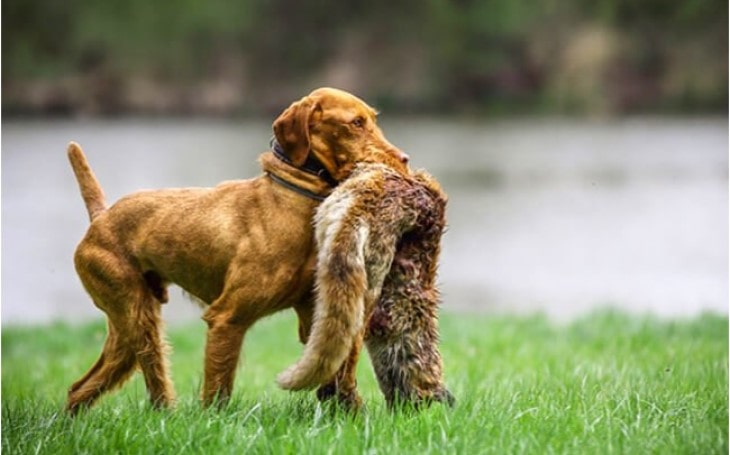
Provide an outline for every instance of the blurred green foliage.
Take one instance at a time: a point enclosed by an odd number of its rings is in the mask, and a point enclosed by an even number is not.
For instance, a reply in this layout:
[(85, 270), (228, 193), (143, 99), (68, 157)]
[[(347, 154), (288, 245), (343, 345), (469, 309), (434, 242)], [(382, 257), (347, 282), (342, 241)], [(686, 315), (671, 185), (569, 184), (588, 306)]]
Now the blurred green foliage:
[(207, 1), (183, 0), (168, 2), (141, 0), (5, 0), (3, 7), (3, 110), (7, 113), (108, 113), (131, 112), (184, 113), (189, 112), (218, 113), (273, 112), (319, 85), (333, 85), (349, 89), (385, 108), (400, 112), (617, 113), (648, 112), (726, 111), (728, 95), (728, 2), (723, 0), (543, 0), (424, 0), (351, 2), (275, 0)]

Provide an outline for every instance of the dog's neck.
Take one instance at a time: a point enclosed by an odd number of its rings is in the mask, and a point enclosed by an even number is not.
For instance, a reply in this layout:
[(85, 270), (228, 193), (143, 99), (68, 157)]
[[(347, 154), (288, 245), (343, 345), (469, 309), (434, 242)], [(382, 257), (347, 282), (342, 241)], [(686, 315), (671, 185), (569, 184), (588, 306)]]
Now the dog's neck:
[(332, 190), (331, 186), (317, 175), (294, 166), (282, 160), (273, 152), (273, 151), (264, 153), (260, 156), (259, 161), (263, 170), (272, 181), (281, 186), (306, 197), (315, 200), (319, 202), (325, 199)]
[(283, 149), (276, 139), (277, 138), (272, 138), (270, 142), (271, 149), (277, 158), (287, 164), (308, 173), (316, 176), (323, 180), (333, 188), (337, 186), (339, 182), (333, 178), (331, 174), (317, 158), (313, 153), (309, 153), (304, 163), (300, 166), (295, 166), (294, 164), (285, 153)]

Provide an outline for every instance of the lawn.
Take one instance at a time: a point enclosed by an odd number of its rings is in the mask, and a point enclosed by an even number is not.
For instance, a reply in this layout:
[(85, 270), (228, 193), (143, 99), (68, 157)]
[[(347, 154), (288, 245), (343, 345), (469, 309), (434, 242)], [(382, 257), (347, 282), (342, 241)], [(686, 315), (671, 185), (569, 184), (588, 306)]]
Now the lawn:
[(2, 453), (47, 453), (52, 454), (107, 453), (415, 453), (501, 454), (514, 453), (676, 453), (699, 454), (728, 453), (728, 317), (706, 315), (690, 320), (671, 321), (602, 311), (569, 324), (554, 323), (541, 316), (529, 317), (443, 314), (441, 334), (447, 384), (458, 400), (453, 410), (437, 405), (419, 413), (387, 411), (365, 356), (358, 371), (360, 388), (368, 409), (355, 417), (318, 405), (311, 393), (289, 393), (278, 390), (273, 382), (276, 374), (296, 359), (301, 350), (296, 340), (296, 321), (290, 313), (264, 320), (248, 334), (232, 403), (223, 410), (202, 410), (196, 400), (202, 377), (204, 326), (203, 322), (171, 328), (173, 375), (180, 402), (174, 411), (152, 411), (146, 403), (144, 385), (139, 373), (119, 391), (104, 397), (96, 407), (72, 420), (62, 412), (67, 387), (93, 364), (106, 333), (103, 322), (79, 326), (58, 325), (26, 328), (4, 327), (2, 333)]

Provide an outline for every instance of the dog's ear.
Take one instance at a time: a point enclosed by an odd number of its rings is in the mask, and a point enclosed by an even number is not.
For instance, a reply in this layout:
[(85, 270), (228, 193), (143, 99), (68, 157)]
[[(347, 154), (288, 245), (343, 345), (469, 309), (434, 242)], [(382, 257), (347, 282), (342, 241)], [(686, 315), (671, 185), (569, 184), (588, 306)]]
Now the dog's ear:
[(306, 160), (310, 150), (310, 123), (313, 119), (313, 114), (321, 109), (319, 104), (306, 97), (303, 99), (294, 103), (283, 112), (273, 123), (273, 129), (276, 139), (288, 157), (295, 166), (301, 166)]

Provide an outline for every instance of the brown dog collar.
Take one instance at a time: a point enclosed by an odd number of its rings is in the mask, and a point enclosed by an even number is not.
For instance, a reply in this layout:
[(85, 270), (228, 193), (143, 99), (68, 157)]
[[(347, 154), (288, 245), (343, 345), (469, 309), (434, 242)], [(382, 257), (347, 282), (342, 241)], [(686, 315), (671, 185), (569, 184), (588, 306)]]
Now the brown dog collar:
[(295, 166), (292, 162), (286, 155), (275, 137), (271, 137), (270, 146), (274, 155), (281, 161), (291, 166), (320, 178), (333, 188), (337, 186), (339, 183), (316, 157), (310, 153), (304, 163), (300, 166)]
[(318, 194), (287, 181), (271, 172), (267, 172), (267, 174), (271, 180), (286, 188), (306, 197), (319, 201), (323, 201), (326, 197)]

